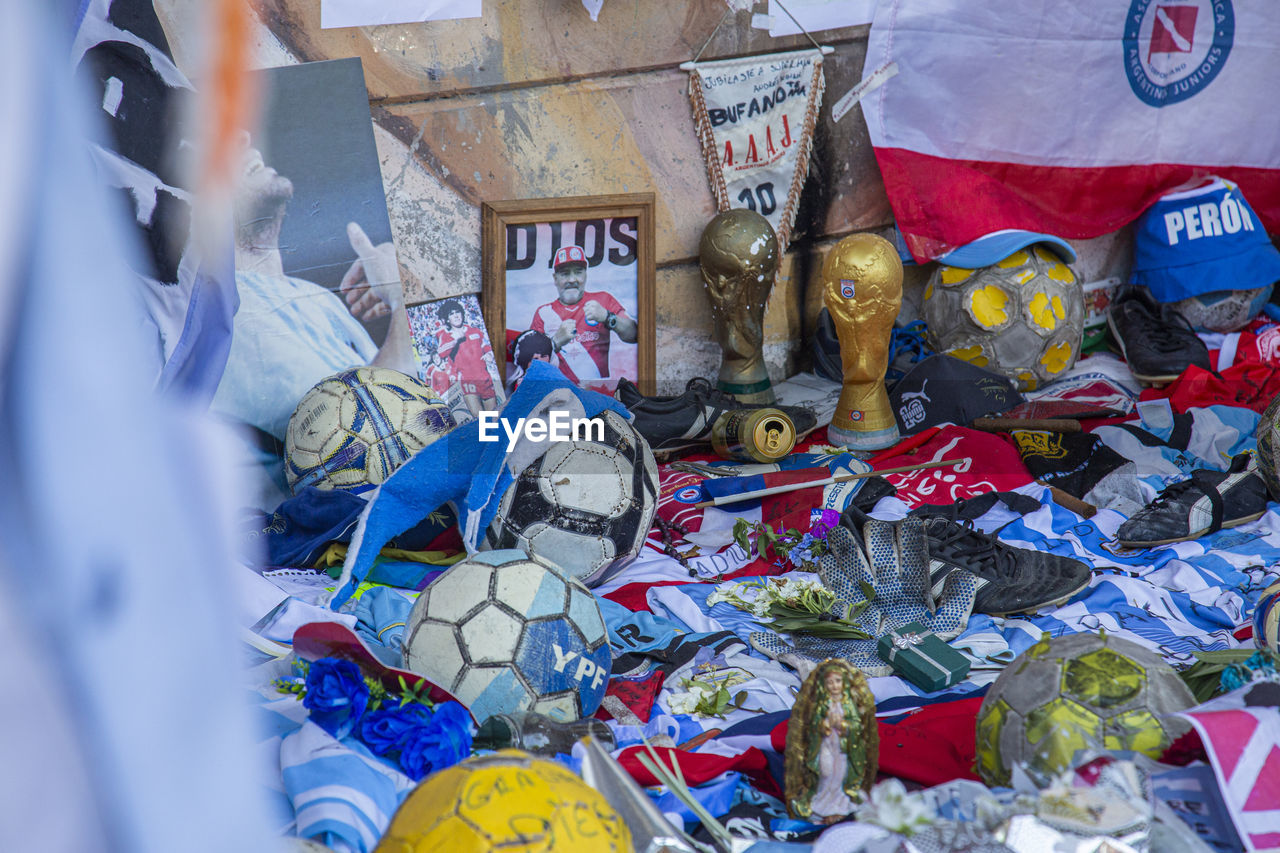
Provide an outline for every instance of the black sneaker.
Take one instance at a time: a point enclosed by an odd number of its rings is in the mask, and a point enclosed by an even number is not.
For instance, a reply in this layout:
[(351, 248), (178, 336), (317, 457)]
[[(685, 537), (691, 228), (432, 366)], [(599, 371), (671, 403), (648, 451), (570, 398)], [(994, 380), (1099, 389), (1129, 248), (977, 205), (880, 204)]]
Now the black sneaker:
[(1151, 299), (1142, 288), (1132, 288), (1112, 303), (1107, 318), (1108, 326), (1133, 376), (1144, 383), (1165, 384), (1176, 380), (1188, 366), (1195, 365), (1212, 371), (1207, 348), (1184, 318), (1170, 306), (1158, 303)]
[(1225, 472), (1203, 469), (1194, 470), (1188, 479), (1174, 483), (1164, 489), (1158, 497), (1127, 520), (1117, 530), (1116, 539), (1122, 547), (1145, 548), (1191, 540), (1216, 531), (1258, 519), (1265, 513), (1269, 495), (1251, 454), (1239, 454), (1232, 461), (1231, 467)]
[(725, 412), (738, 409), (776, 408), (789, 416), (795, 426), (797, 443), (817, 427), (817, 416), (811, 409), (778, 405), (745, 404), (717, 389), (707, 379), (698, 377), (688, 381), (685, 391), (681, 395), (645, 397), (627, 378), (620, 379), (615, 396), (634, 414), (633, 426), (649, 443), (656, 457), (662, 459), (680, 451), (707, 446), (710, 442), (712, 427), (718, 417)]
[(1029, 612), (1064, 602), (1088, 585), (1091, 575), (1088, 565), (1078, 560), (1043, 552), (1012, 547), (975, 528), (969, 523), (958, 523), (942, 517), (924, 517), (925, 529), (929, 549), (931, 596), (934, 601), (941, 595), (946, 578), (952, 571), (966, 571), (980, 579), (973, 611), (998, 616)]

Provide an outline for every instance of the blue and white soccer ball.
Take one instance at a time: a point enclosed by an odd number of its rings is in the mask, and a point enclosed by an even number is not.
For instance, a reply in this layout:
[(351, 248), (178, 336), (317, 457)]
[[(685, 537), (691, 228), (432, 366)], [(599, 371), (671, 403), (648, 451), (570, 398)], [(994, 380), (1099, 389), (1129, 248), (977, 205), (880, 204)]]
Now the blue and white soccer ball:
[(579, 582), (513, 548), (479, 553), (449, 568), (420, 594), (407, 621), (404, 645), (406, 667), (452, 693), (480, 723), (494, 714), (533, 711), (566, 723), (591, 715), (599, 707), (608, 683), (612, 659), (603, 617), (592, 594)]
[(319, 382), (302, 398), (290, 420), (285, 437), (285, 473), (289, 487), (296, 493), (306, 486), (359, 493), (373, 489), (411, 456), (457, 426), (446, 403), (433, 391), (410, 376), (388, 368), (362, 367), (341, 372)]

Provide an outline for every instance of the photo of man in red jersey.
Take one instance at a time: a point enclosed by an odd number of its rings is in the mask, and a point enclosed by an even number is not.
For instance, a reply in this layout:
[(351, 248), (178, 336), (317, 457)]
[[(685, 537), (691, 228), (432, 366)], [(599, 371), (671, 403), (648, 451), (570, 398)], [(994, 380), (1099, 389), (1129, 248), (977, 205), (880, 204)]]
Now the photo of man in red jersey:
[(505, 400), (498, 375), (497, 364), (482, 317), (478, 299), (472, 294), (409, 307), (408, 313), (414, 347), (421, 365), (420, 378), (447, 400), (451, 389), (458, 406), (464, 405), (474, 415), (485, 409), (491, 410), (501, 408)]
[(586, 290), (588, 263), (584, 248), (569, 244), (557, 250), (551, 263), (557, 299), (541, 306), (534, 312), (531, 328), (549, 337), (558, 356), (560, 368), (564, 374), (578, 385), (610, 378), (609, 352), (613, 334), (626, 344), (636, 344), (639, 326), (614, 296), (604, 291), (595, 292)]
[(439, 352), (460, 382), (468, 407), (474, 411), (497, 408), (497, 396), (485, 357), (491, 350), (484, 329), (466, 324), (464, 307), (457, 299), (447, 299), (438, 304), (437, 315), (444, 325), (436, 334)]

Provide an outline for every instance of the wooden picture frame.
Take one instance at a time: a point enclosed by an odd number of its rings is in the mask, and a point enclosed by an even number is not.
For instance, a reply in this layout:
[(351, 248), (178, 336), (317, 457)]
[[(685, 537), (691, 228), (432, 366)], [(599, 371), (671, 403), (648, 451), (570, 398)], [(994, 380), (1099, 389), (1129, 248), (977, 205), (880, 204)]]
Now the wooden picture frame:
[[(655, 394), (655, 197), (653, 192), (564, 198), (495, 201), (482, 203), (482, 304), (486, 322), (504, 382), (512, 370), (521, 371), (511, 360), (510, 345), (518, 334), (530, 329), (556, 339), (551, 360), (579, 385), (610, 393), (621, 375), (635, 382), (646, 396)], [(564, 304), (550, 264), (558, 248), (580, 244), (586, 259), (586, 281), (573, 305)], [(591, 300), (608, 309), (608, 322), (581, 319)], [(635, 320), (635, 344), (622, 339), (618, 326), (629, 332), (627, 319)], [(570, 328), (574, 330), (568, 341), (562, 341)]]

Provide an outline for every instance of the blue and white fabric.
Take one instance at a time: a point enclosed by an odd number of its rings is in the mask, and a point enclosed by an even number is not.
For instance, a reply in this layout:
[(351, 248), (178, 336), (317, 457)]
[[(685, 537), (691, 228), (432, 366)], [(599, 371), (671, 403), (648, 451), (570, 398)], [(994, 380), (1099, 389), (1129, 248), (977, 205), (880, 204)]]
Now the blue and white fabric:
[(389, 826), (396, 809), (416, 785), (412, 779), (374, 756), (366, 747), (352, 736), (339, 741), (309, 719), (300, 728), (283, 739), (280, 752), (280, 762), (284, 787), (295, 809), (297, 834), (304, 838), (312, 838), (336, 849), (347, 849), (360, 853), (371, 851)]
[(642, 652), (666, 647), (676, 640), (678, 633), (688, 629), (668, 619), (646, 611), (634, 612), (609, 599), (597, 596), (596, 600), (607, 629), (610, 646), (617, 652)]
[(504, 436), (517, 433), (523, 418), (546, 419), (551, 411), (566, 412), (570, 418), (593, 417), (608, 408), (630, 421), (631, 416), (625, 406), (610, 397), (573, 386), (556, 367), (537, 360), (529, 366), (526, 377), (499, 414), (502, 440), (489, 442), (481, 441), (479, 420), (463, 424), (420, 451), (369, 494), (369, 503), (361, 515), (331, 604), (335, 609), (350, 597), (358, 583), (366, 577), (378, 553), (393, 537), (410, 529), (444, 504), (452, 504), (462, 529), (463, 544), (473, 554), (497, 512), (500, 499), (519, 474), (545, 452), (547, 444), (521, 437), (510, 449)]
[(1194, 468), (1207, 468), (1220, 471), (1227, 470), (1234, 455), (1256, 449), (1255, 432), (1260, 416), (1250, 409), (1218, 405), (1190, 409), (1181, 414), (1173, 414), (1166, 406), (1150, 407), (1143, 405), (1138, 410), (1144, 414), (1141, 423), (1099, 427), (1093, 432), (1104, 444), (1135, 463), (1136, 472), (1147, 500), (1152, 500), (1169, 484), (1186, 478)]
[(1197, 651), (1239, 647), (1232, 630), (1242, 624), (1268, 579), (1280, 575), (1280, 516), (1274, 504), (1261, 520), (1194, 540), (1150, 549), (1123, 549), (1114, 540), (1115, 531), (1124, 519), (1120, 514), (1103, 510), (1089, 520), (1048, 502), (1041, 509), (1001, 528), (998, 538), (1010, 545), (1062, 554), (1086, 561), (1095, 571), (1090, 586), (1074, 600), (1049, 612), (1013, 619), (974, 619), (965, 635), (994, 629), (1002, 634), (1012, 650), (1020, 652), (1045, 630), (1052, 635), (1103, 629), (1149, 647), (1177, 666), (1190, 665)]

